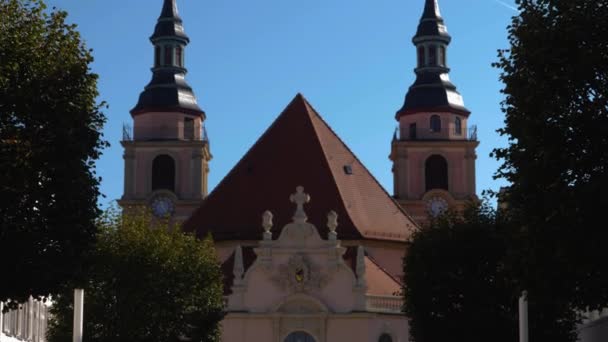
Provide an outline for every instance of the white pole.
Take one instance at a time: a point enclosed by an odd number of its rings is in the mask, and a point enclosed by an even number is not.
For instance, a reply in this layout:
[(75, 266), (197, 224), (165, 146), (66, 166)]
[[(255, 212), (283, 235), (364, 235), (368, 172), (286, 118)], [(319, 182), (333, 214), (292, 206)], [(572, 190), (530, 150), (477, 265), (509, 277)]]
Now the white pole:
[(83, 315), (84, 293), (84, 289), (74, 289), (74, 305), (73, 328), (73, 342), (82, 342), (83, 332)]
[(528, 311), (527, 291), (524, 291), (519, 299), (519, 342), (529, 342)]

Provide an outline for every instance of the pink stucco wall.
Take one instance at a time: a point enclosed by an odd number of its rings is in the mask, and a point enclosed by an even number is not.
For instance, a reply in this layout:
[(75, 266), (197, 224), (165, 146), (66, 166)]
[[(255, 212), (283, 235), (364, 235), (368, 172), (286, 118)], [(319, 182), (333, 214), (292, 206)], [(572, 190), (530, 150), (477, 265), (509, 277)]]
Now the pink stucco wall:
[(176, 112), (172, 113), (151, 112), (144, 115), (136, 115), (134, 118), (134, 139), (137, 140), (160, 139), (184, 139), (184, 122), (185, 118), (193, 119), (194, 128), (194, 140), (200, 140), (201, 136), (201, 118), (194, 116)]
[[(450, 113), (424, 113), (413, 114), (402, 116), (399, 121), (400, 123), (400, 139), (410, 139), (409, 130), (410, 124), (415, 123), (417, 128), (417, 139), (448, 139), (452, 140), (467, 139), (467, 117)], [(431, 132), (430, 127), (430, 117), (433, 115), (438, 115), (441, 120), (441, 132)], [(455, 121), (457, 117), (461, 120), (461, 134), (456, 134), (455, 129)]]

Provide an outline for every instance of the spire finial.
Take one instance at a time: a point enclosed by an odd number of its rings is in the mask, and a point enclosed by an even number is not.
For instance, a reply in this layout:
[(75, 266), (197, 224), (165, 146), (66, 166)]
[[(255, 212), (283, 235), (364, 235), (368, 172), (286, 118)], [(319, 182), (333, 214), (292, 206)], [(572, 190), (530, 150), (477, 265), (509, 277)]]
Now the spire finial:
[(441, 41), (447, 45), (451, 39), (440, 13), (439, 5), (437, 0), (425, 0), (425, 5), (417, 30), (416, 34), (413, 39), (415, 45), (421, 42), (430, 40)]
[(177, 8), (176, 0), (164, 0), (163, 6), (160, 17), (158, 18), (179, 18), (179, 16)]
[(426, 0), (424, 9), (422, 17), (424, 19), (441, 19), (441, 16), (438, 3), (437, 0)]

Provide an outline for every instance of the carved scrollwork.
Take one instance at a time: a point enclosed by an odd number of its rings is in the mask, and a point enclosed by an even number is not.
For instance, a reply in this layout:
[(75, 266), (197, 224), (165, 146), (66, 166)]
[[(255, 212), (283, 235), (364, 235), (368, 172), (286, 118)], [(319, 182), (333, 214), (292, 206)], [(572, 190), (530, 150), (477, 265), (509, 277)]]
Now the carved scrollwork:
[(292, 292), (305, 292), (319, 290), (327, 284), (328, 276), (322, 272), (318, 266), (313, 263), (305, 256), (300, 254), (296, 254), (290, 258), (287, 264), (280, 265), (277, 273), (271, 278), (275, 283), (284, 290), (288, 290)]

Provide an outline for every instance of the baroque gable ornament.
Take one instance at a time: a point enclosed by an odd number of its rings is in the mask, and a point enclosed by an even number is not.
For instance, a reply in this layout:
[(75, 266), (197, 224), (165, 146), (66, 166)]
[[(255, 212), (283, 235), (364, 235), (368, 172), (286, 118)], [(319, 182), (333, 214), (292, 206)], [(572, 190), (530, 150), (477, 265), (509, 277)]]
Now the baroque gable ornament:
[(318, 290), (325, 286), (328, 280), (328, 276), (320, 270), (320, 268), (309, 260), (305, 255), (297, 254), (290, 258), (287, 264), (280, 265), (275, 275), (271, 278), (278, 286), (285, 290), (288, 290), (292, 292), (302, 292)]
[(304, 192), (304, 186), (296, 186), (296, 193), (290, 195), (290, 201), (296, 205), (296, 209), (292, 218), (293, 222), (285, 226), (281, 235), (287, 237), (293, 241), (303, 242), (312, 236), (317, 234), (316, 228), (311, 224), (307, 222), (308, 218), (304, 209), (304, 205), (310, 201), (310, 195)]

